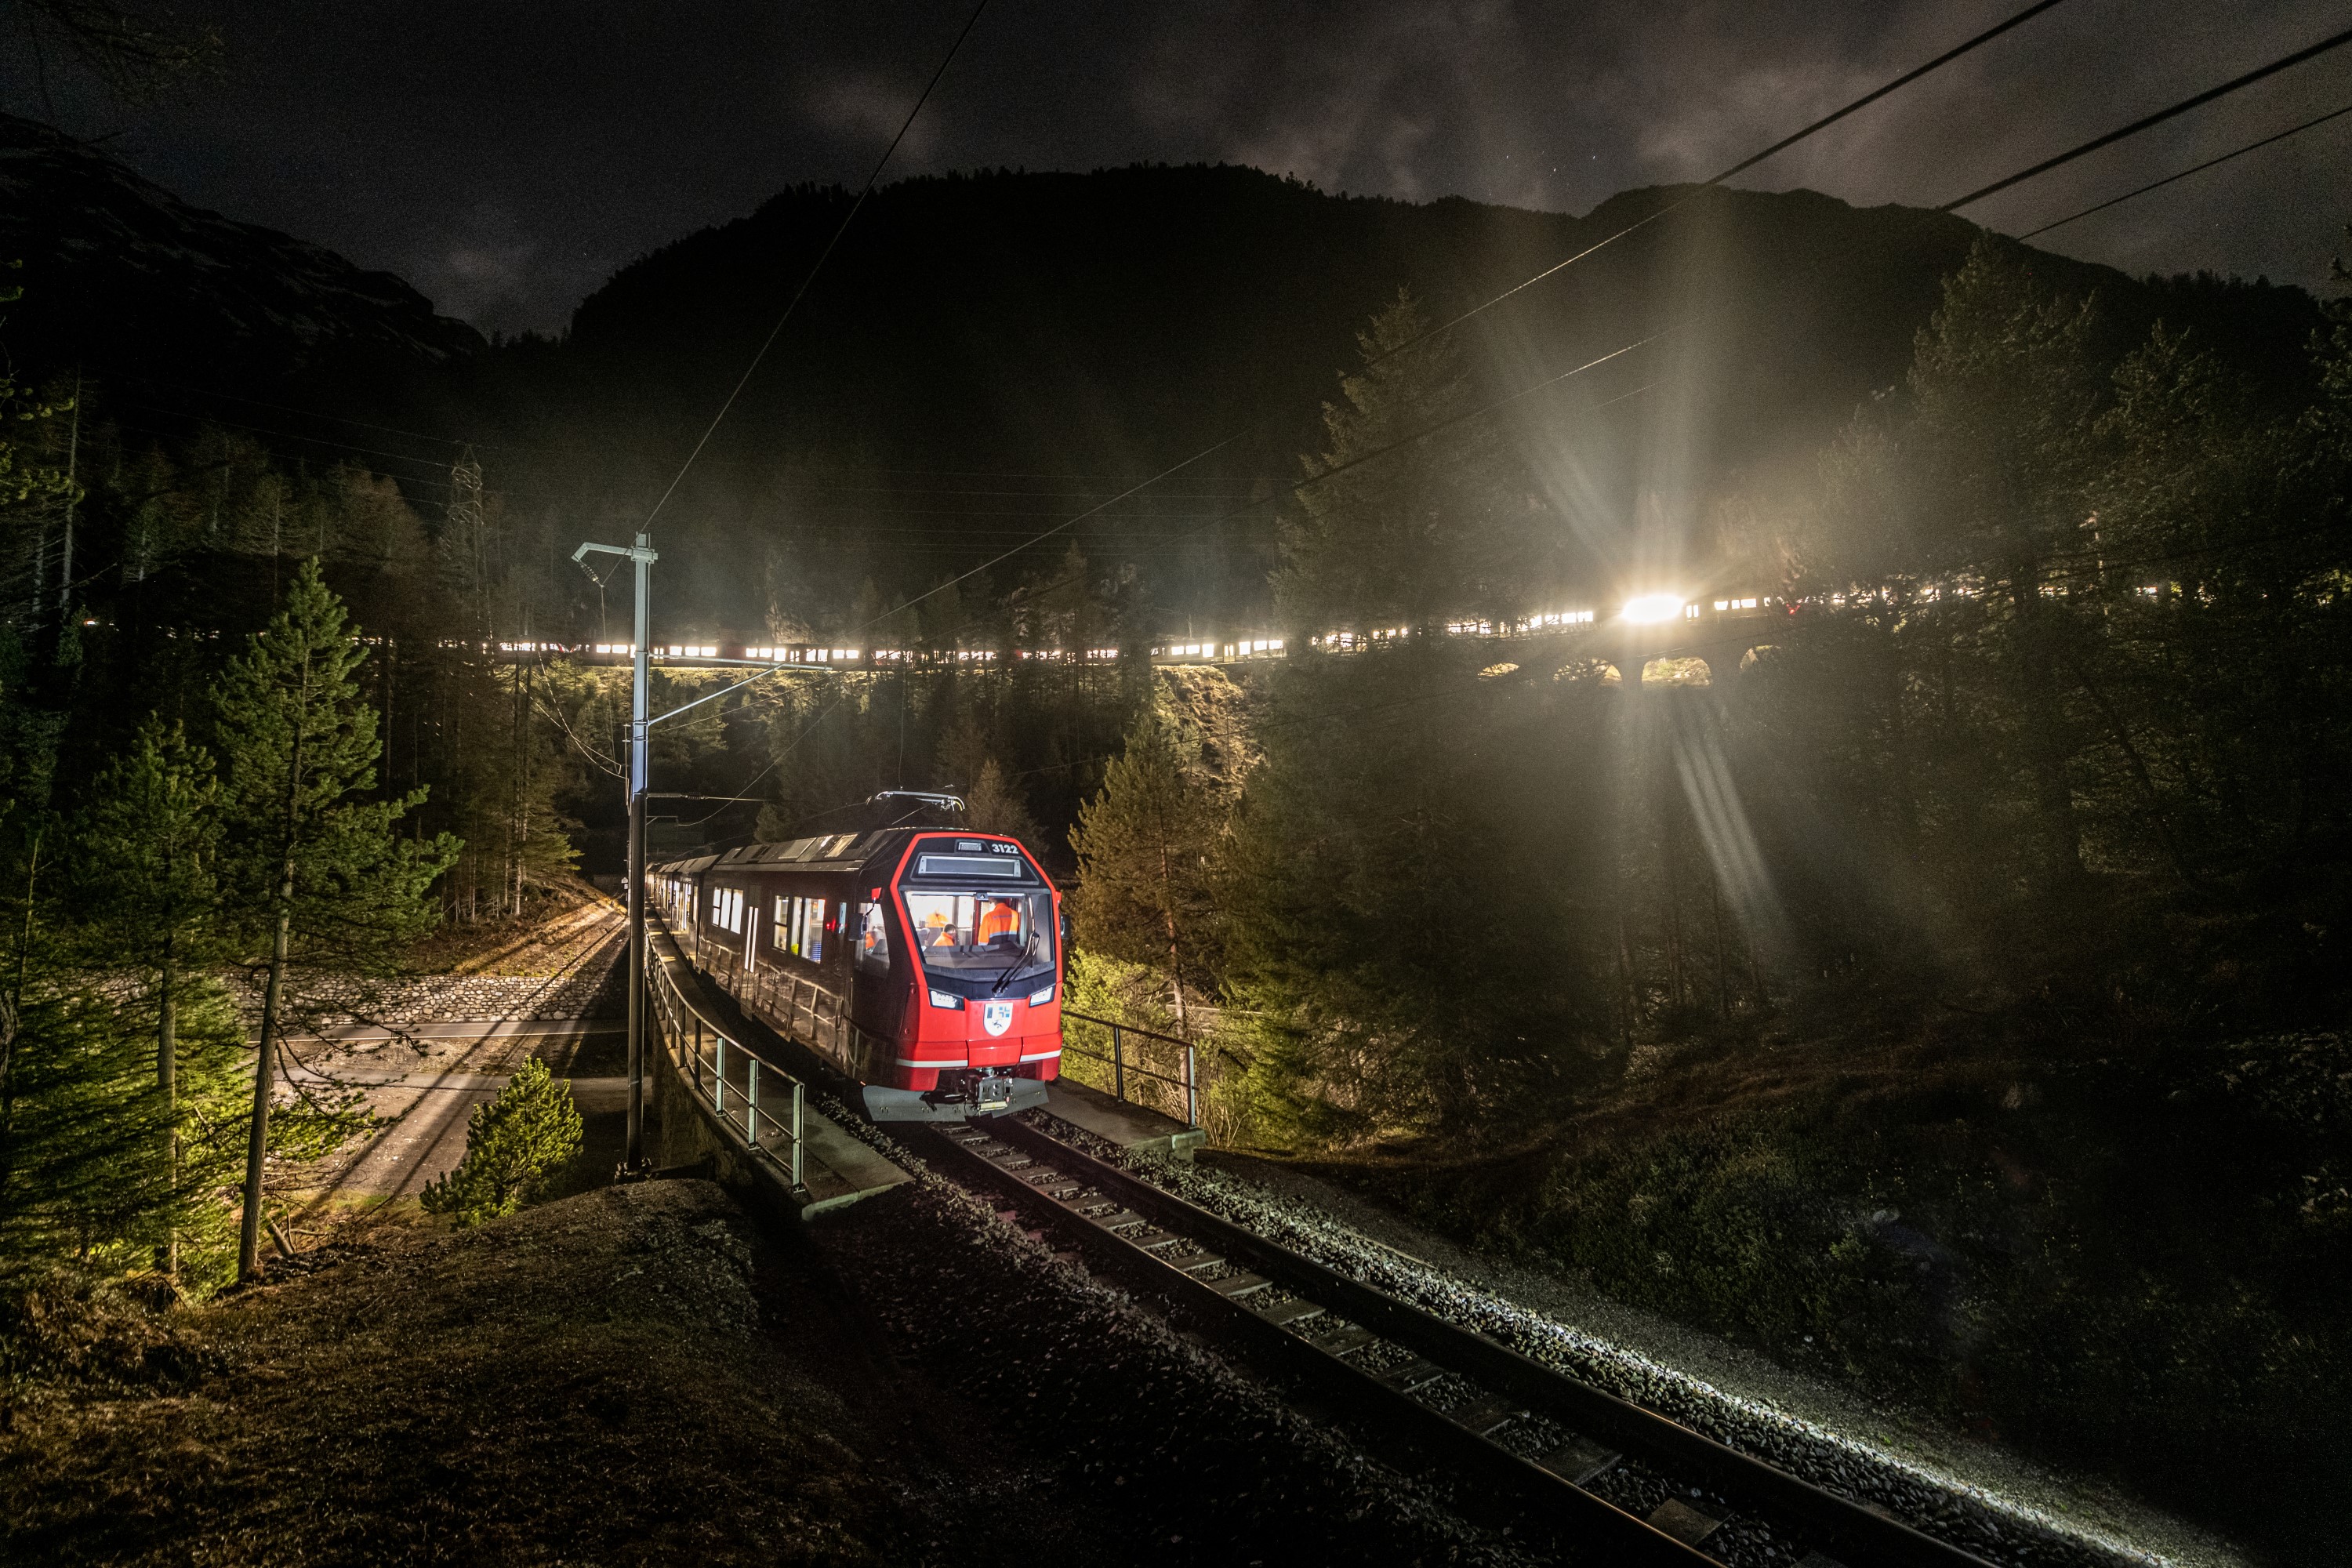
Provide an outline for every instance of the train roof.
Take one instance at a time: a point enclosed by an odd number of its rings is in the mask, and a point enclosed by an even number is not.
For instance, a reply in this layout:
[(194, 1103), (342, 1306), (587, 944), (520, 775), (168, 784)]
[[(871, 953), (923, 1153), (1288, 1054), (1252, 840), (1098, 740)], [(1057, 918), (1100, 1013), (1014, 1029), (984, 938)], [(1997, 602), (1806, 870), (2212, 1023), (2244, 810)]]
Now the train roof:
[[(653, 868), (667, 875), (690, 875), (715, 868), (729, 869), (789, 869), (815, 872), (836, 872), (861, 869), (877, 858), (895, 858), (908, 842), (920, 836), (958, 835), (958, 828), (927, 827), (896, 827), (745, 846), (723, 853)], [(1002, 838), (1003, 835), (976, 835), (966, 832), (961, 836)]]

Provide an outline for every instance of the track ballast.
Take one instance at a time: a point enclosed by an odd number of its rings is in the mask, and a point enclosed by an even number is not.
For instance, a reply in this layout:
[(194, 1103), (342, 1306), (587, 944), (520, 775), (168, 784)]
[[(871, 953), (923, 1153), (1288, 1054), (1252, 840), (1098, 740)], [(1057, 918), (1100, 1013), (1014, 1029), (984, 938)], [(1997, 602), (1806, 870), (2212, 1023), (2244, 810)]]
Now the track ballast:
[(1129, 1289), (1164, 1302), (1190, 1331), (1220, 1341), (1283, 1382), (1304, 1410), (1342, 1421), (1393, 1464), (1453, 1476), (1457, 1507), (1573, 1557), (1612, 1562), (1913, 1568), (1985, 1568), (1985, 1559), (1734, 1449), (1342, 1274), (1013, 1118), (995, 1118), (924, 1137), (941, 1165), (1010, 1200), (1018, 1217), (1081, 1253), (1090, 1266)]

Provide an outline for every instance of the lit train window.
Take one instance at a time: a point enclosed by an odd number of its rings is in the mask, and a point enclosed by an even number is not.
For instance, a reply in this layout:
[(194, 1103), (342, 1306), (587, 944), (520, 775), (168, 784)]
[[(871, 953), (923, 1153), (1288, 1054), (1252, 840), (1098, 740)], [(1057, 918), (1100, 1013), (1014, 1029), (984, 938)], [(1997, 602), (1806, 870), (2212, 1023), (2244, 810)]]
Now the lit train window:
[(862, 901), (859, 905), (859, 931), (857, 940), (856, 961), (860, 969), (869, 973), (880, 973), (887, 971), (890, 960), (889, 945), (883, 904), (872, 901)]

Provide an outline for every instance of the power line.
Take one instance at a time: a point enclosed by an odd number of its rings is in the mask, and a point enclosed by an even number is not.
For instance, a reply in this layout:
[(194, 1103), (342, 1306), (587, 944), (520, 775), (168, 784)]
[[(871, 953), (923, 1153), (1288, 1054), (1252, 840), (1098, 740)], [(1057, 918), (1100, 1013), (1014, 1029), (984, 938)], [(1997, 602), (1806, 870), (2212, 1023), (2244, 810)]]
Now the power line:
[(2352, 104), (2348, 104), (2194, 165), (2017, 236), (2021, 241), (2044, 234), (2113, 206), (2341, 117), (2352, 113)]
[(1661, 219), (1724, 182), (1967, 54), (2063, 2), (2059, 0), (2040, 0), (2032, 5), (1717, 174), (1633, 223), (1573, 254), (1398, 347), (1366, 362), (1366, 368), (1415, 348)]
[[(1698, 190), (1709, 188), (1945, 65), (2060, 4), (2063, 0), (2038, 0), (2029, 6), (1908, 72), (1791, 134), (1705, 183)], [(904, 603), (866, 626), (887, 619), (1010, 557), (1211, 457), (1265, 423), (1262, 418), (1100, 504), (1037, 534), (1034, 539)], [(1606, 238), (1583, 249), (1412, 340), (1365, 362), (1365, 369), (1406, 353), (1559, 272), (1696, 198), (1696, 190)]]
[(1942, 67), (2061, 3), (2061, 0), (2041, 0), (1944, 53), (1741, 162), (1706, 183), (1709, 185), (1717, 184), (1780, 153), (1820, 131)]
[[(1383, 456), (1476, 418), (1652, 343), (1666, 333), (1661, 331), (1465, 412), (1449, 417), (1318, 472), (1268, 497), (1250, 500), (1212, 520), (1219, 522), (1287, 493), (1293, 495)], [(845, 634), (853, 637), (909, 610), (915, 605), (1076, 525), (1115, 503), (1108, 500), (990, 558), (979, 565), (908, 600)], [(1238, 434), (1184, 462), (1196, 462), (1238, 437)]]
[(877, 181), (986, 8), (989, 0), (979, 0), (966, 23), (866, 180), (855, 200), (713, 418), (646, 519), (647, 530), (698, 457), (782, 331), (872, 192)]
[(2123, 140), (2352, 41), (2352, 28), (2347, 30), (2118, 128), (1937, 207), (1937, 212), (1950, 213), (2111, 144)]

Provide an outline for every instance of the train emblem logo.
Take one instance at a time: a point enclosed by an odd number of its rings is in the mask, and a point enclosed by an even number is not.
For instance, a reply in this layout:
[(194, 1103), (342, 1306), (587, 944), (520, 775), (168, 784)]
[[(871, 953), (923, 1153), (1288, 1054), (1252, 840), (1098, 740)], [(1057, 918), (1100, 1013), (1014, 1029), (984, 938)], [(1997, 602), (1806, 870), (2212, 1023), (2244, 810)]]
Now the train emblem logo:
[(1002, 1036), (1009, 1029), (1013, 1016), (1013, 1003), (991, 1001), (984, 1005), (982, 1022), (987, 1033), (992, 1037)]

